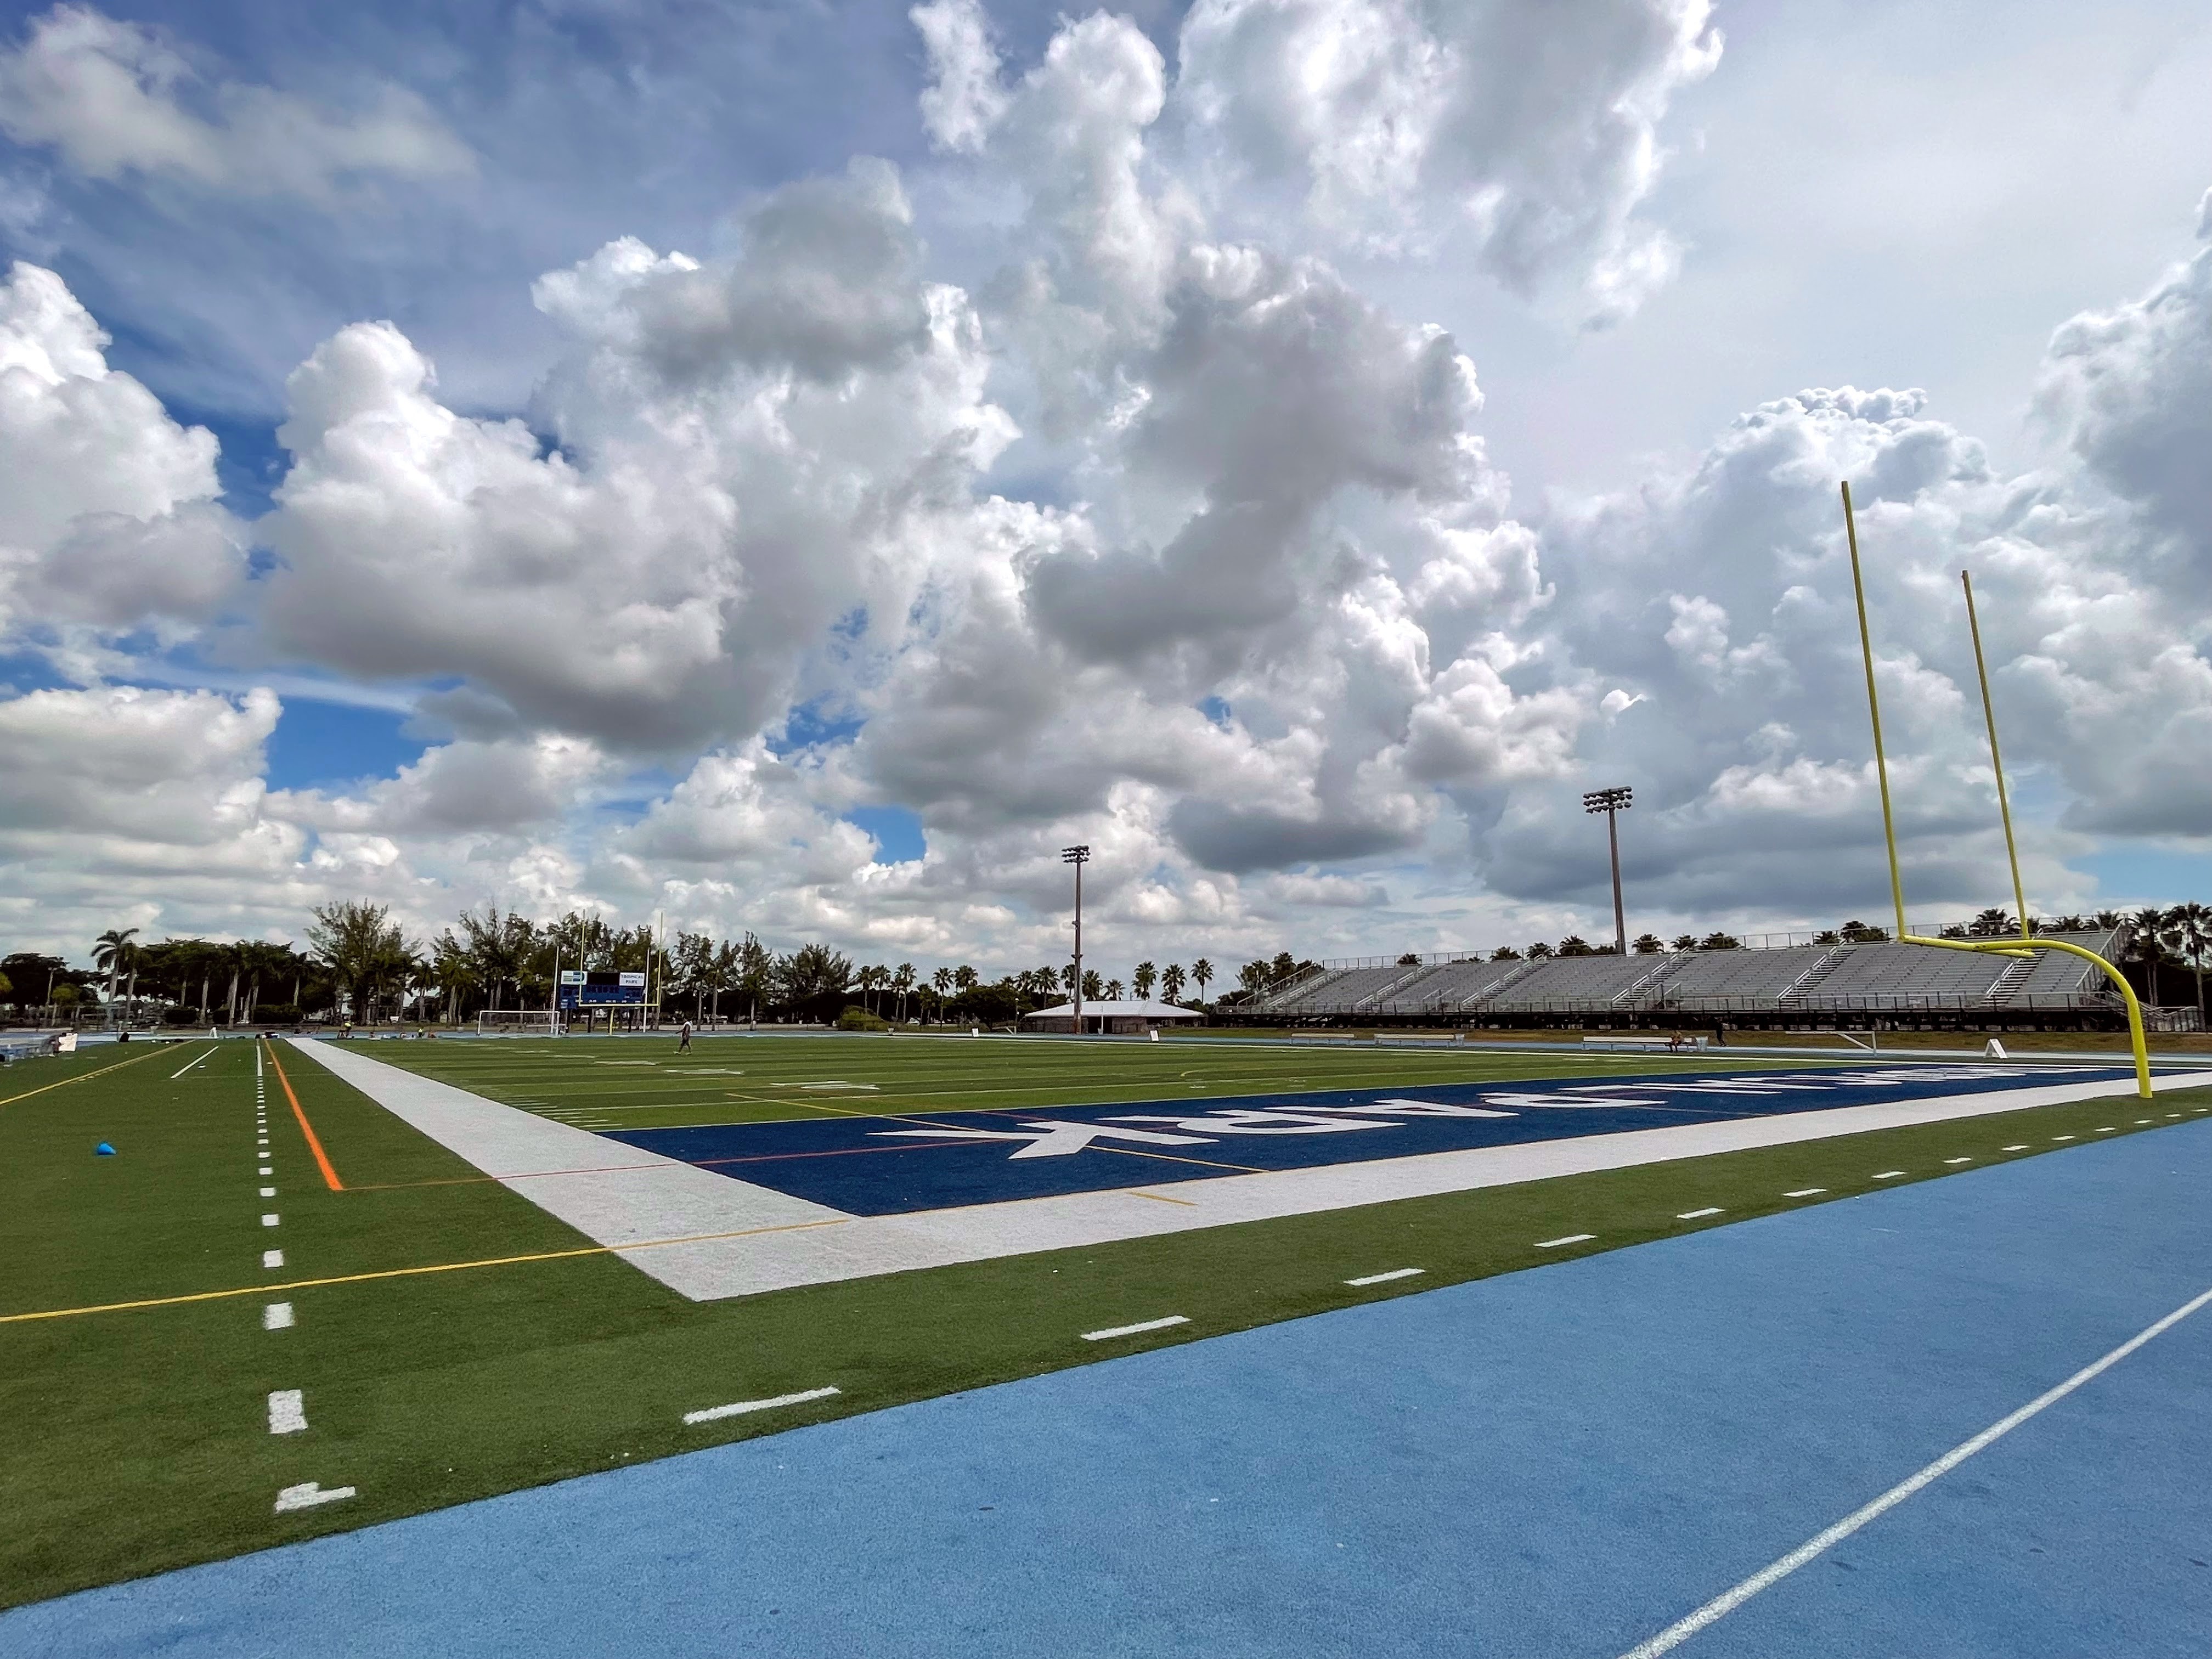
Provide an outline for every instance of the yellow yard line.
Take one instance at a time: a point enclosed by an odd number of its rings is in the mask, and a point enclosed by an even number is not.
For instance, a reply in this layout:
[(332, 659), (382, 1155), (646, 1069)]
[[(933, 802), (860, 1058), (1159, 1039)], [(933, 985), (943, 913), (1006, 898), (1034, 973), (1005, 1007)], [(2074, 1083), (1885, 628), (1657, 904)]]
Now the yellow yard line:
[(94, 1072), (61, 1079), (54, 1083), (0, 1099), (1, 1107), (76, 1082), (88, 1080), (153, 1057), (163, 1049), (149, 1045), (149, 1052)]
[(594, 1255), (842, 1224), (849, 1217), (827, 1220), (642, 1241), (617, 1245), (599, 1245), (523, 1255), (378, 1271), (64, 1309), (46, 1310), (0, 1316), (0, 1324), (41, 1321), (94, 1314), (169, 1306), (311, 1288)]

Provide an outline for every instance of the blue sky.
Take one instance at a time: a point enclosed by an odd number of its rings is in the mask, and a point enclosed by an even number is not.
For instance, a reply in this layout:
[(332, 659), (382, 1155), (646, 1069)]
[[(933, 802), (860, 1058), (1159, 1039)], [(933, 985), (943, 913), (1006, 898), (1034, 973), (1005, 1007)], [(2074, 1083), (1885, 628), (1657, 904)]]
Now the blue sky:
[(1061, 843), (1091, 841), (1100, 948), (1156, 957), (1458, 949), (1591, 930), (1610, 908), (1575, 801), (1595, 781), (1635, 781), (1632, 907), (1656, 931), (1784, 929), (1877, 908), (1882, 884), (1832, 500), (1837, 476), (1860, 482), (1917, 894), (1945, 912), (2004, 896), (1952, 581), (1971, 562), (1985, 590), (2034, 902), (2057, 910), (2206, 892), (2212, 565), (2191, 467), (2206, 433), (2212, 25), (2193, 7), (1484, 0), (1425, 11), (1395, 0), (1217, 0), (1089, 14), (1004, 3), (705, 6), (554, 0), (499, 6), (0, 5), (0, 371), (25, 376), (0, 447), (21, 486), (0, 523), (0, 758), (44, 780), (0, 813), (0, 918), (26, 945), (64, 945), (109, 925), (291, 938), (313, 902), (368, 896), (426, 930), (465, 903), (588, 909), (914, 959), (1027, 962), (1058, 946)]

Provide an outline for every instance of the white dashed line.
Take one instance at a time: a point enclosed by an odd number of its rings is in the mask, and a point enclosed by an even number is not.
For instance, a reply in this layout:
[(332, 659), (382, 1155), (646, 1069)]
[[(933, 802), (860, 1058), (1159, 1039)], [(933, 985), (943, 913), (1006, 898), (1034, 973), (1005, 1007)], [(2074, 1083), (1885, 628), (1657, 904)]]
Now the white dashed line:
[(737, 1402), (685, 1413), (683, 1419), (685, 1424), (692, 1425), (804, 1403), (836, 1395), (841, 1391), (836, 1387), (824, 1387), (768, 1399)]
[(1404, 1279), (1422, 1274), (1425, 1270), (1417, 1267), (1407, 1267), (1352, 1279), (1343, 1281), (1347, 1286), (1362, 1287)]
[(2025, 1144), (2006, 1146), (2002, 1150), (2007, 1152), (2018, 1152), (2031, 1150), (2030, 1146)]
[(275, 1502), (275, 1513), (283, 1513), (303, 1510), (356, 1496), (356, 1489), (349, 1486), (323, 1491), (317, 1483), (309, 1482), (282, 1488)]
[(1872, 1179), (1879, 1181), (1902, 1177), (1909, 1173), (1909, 1171), (1899, 1170), (1882, 1172), (1878, 1172), (1873, 1176)]
[(270, 1391), (267, 1402), (269, 1433), (277, 1435), (301, 1432), (307, 1427), (304, 1409), (303, 1392), (298, 1389)]
[(273, 1197), (276, 1195), (276, 1189), (272, 1187), (264, 1187), (259, 1189), (259, 1196), (265, 1199)]
[(257, 1171), (258, 1175), (265, 1176), (274, 1174), (272, 1166), (264, 1164), (257, 1166)]
[(263, 1324), (264, 1329), (271, 1331), (292, 1328), (295, 1323), (293, 1306), (289, 1301), (265, 1304), (264, 1311)]
[(280, 1224), (280, 1217), (278, 1213), (270, 1212), (261, 1215), (261, 1224), (272, 1229)]
[(1960, 1165), (1968, 1164), (1974, 1161), (1971, 1157), (1958, 1157), (1943, 1160), (1947, 1165)]
[(2102, 1126), (2095, 1131), (2100, 1133), (2117, 1132), (2117, 1126)]
[(1190, 1322), (1185, 1316), (1170, 1316), (1158, 1319), (1081, 1334), (1081, 1340), (1097, 1341), (1150, 1332)]
[(2077, 1138), (2072, 1134), (2052, 1136), (2053, 1142), (2067, 1142)]
[(1719, 1206), (1708, 1206), (1678, 1214), (1676, 1218), (1681, 1220), (1697, 1219), (1723, 1213), (1723, 1209)]
[(1816, 1187), (1808, 1188), (1794, 1190), (1785, 1193), (1784, 1196), (1792, 1198), (1803, 1198), (1825, 1194), (1828, 1189)]
[(264, 1269), (273, 1269), (284, 1267), (285, 1262), (284, 1253), (280, 1249), (270, 1249), (263, 1251), (262, 1264)]
[(1596, 1236), (1586, 1233), (1580, 1233), (1545, 1241), (1537, 1242), (1533, 1248), (1548, 1249), (1593, 1240)]

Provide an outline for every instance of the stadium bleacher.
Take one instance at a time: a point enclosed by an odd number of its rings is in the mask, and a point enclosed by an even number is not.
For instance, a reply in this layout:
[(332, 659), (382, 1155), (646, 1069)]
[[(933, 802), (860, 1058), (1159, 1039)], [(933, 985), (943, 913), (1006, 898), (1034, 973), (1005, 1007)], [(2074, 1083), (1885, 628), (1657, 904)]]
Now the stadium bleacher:
[[(1664, 1019), (1668, 1015), (1730, 1014), (1755, 1020), (1825, 1020), (1893, 1014), (2105, 1014), (2118, 1006), (2100, 970), (2062, 952), (2039, 952), (2033, 960), (1887, 943), (1856, 943), (1518, 960), (1447, 957), (1427, 962), (1328, 965), (1255, 1001), (1247, 1013), (1273, 1020), (1413, 1019), (1523, 1022), (1554, 1016), (1618, 1015)], [(2127, 941), (2124, 929), (2050, 935), (2115, 960)]]

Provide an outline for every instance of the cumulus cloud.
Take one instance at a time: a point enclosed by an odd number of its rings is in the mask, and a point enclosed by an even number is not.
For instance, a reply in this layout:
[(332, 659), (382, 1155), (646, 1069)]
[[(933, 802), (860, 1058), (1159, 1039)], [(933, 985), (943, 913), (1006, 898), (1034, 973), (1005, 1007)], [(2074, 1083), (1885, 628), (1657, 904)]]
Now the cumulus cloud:
[(1680, 251), (1662, 230), (1635, 216), (1656, 184), (1664, 156), (1657, 132), (1674, 95), (1712, 71), (1723, 49), (1705, 0), (1488, 0), (1440, 9), (1400, 0), (1199, 0), (1183, 22), (1177, 96), (1204, 156), (1237, 184), (1298, 189), (1310, 220), (1340, 240), (1399, 250), (1435, 243), (1439, 208), (1455, 215), (1482, 267), (1517, 292), (1534, 294), (1564, 283), (1581, 289), (1593, 320), (1619, 321), (1674, 273)]
[(464, 173), (473, 167), (474, 155), (415, 95), (394, 86), (377, 87), (361, 110), (337, 113), (274, 88), (202, 76), (185, 52), (150, 27), (111, 18), (92, 7), (60, 4), (31, 22), (22, 44), (0, 52), (0, 130), (21, 144), (52, 147), (77, 173), (104, 180), (134, 174), (172, 179), (227, 194), (324, 198), (346, 179), (373, 174), (422, 178)]
[(54, 272), (18, 262), (0, 288), (0, 473), (10, 481), (0, 497), (0, 639), (32, 640), (65, 653), (88, 638), (126, 633), (143, 625), (183, 629), (213, 616), (244, 574), (243, 532), (217, 502), (216, 441), (206, 428), (179, 426), (144, 385), (106, 363), (108, 337)]

